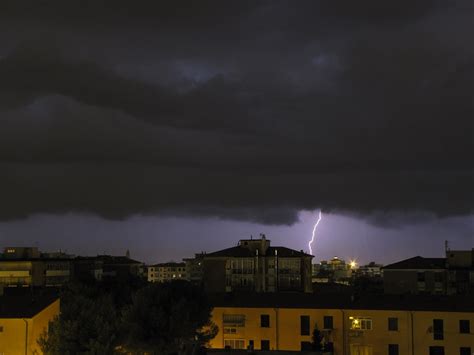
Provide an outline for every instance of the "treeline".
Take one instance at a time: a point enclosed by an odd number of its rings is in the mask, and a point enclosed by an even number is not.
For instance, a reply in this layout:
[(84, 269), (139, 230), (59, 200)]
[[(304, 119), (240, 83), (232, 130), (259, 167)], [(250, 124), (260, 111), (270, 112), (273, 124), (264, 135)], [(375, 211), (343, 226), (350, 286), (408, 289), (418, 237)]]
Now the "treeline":
[(181, 280), (168, 283), (147, 283), (136, 279), (125, 282), (98, 282), (94, 281), (70, 283), (61, 292), (61, 312), (49, 326), (48, 332), (43, 334), (39, 342), (44, 353), (53, 355), (98, 354), (201, 354), (205, 346), (218, 332), (217, 326), (211, 322), (211, 307), (202, 288)]

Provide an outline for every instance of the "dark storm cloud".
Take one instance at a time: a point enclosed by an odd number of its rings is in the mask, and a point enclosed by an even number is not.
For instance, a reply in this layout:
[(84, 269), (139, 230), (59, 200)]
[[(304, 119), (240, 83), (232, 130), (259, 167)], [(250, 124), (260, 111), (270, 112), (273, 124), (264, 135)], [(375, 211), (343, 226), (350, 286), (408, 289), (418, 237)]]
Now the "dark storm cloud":
[(206, 0), (190, 8), (185, 2), (132, 5), (128, 2), (50, 2), (7, 1), (0, 4), (0, 30), (0, 56), (0, 191), (6, 204), (0, 206), (0, 219), (12, 219), (38, 212), (61, 213), (71, 211), (94, 213), (110, 218), (124, 218), (132, 214), (214, 215), (234, 219), (289, 224), (297, 220), (297, 210), (318, 208), (342, 210), (365, 215), (375, 224), (391, 224), (384, 217), (392, 213), (445, 216), (471, 213), (473, 204), (472, 173), (473, 132), (474, 50), (471, 41), (473, 7), (469, 1), (446, 2), (428, 1), (410, 2), (348, 1), (336, 2), (236, 2), (231, 5)]

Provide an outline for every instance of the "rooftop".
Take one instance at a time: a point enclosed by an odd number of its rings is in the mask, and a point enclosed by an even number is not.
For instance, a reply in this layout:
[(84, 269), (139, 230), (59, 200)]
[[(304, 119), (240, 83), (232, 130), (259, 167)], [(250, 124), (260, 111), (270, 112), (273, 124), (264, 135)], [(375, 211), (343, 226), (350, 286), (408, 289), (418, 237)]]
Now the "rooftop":
[[(233, 247), (210, 253), (203, 256), (205, 257), (254, 257), (256, 254), (249, 249), (241, 246)], [(313, 256), (302, 251), (299, 251), (284, 247), (278, 246), (276, 247), (268, 247), (265, 255), (270, 256), (278, 255), (280, 257), (313, 257)]]
[(409, 295), (365, 295), (356, 300), (353, 299), (350, 294), (344, 293), (311, 294), (305, 293), (227, 293), (223, 294), (216, 294), (210, 295), (211, 304), (215, 307), (234, 307), (257, 308), (296, 308), (331, 309), (342, 309), (349, 310), (353, 309), (374, 310), (395, 310), (428, 311), (474, 312), (474, 299), (468, 295), (464, 296), (431, 296)]
[(152, 265), (149, 266), (153, 267), (184, 267), (187, 265), (183, 262), (169, 262), (165, 263), (160, 263)]
[(8, 288), (4, 290), (4, 295), (0, 296), (0, 318), (31, 318), (37, 314), (42, 310), (57, 300), (59, 297), (56, 291), (52, 289), (43, 290), (32, 292), (28, 287), (27, 289), (21, 288)]
[(383, 267), (384, 270), (391, 269), (395, 270), (406, 269), (446, 269), (446, 258), (426, 258), (419, 256), (415, 257), (411, 258), (394, 263)]

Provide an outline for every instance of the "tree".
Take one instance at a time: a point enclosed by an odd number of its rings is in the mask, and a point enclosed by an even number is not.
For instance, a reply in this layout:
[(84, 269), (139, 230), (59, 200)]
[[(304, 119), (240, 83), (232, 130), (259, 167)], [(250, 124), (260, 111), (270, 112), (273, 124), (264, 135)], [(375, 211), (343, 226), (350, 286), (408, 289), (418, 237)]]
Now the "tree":
[(323, 341), (324, 337), (320, 330), (316, 327), (318, 326), (316, 324), (312, 334), (312, 344), (313, 350), (318, 351), (322, 351), (323, 349)]
[(133, 298), (133, 303), (123, 312), (122, 333), (125, 340), (123, 348), (127, 351), (146, 351), (160, 354), (169, 353), (191, 353), (205, 344), (217, 334), (217, 326), (211, 322), (211, 307), (202, 289), (185, 281), (176, 281), (168, 283), (153, 283), (138, 291)]
[(43, 352), (50, 355), (87, 353), (88, 354), (112, 354), (117, 341), (117, 321), (118, 319), (116, 309), (110, 294), (104, 293), (96, 286), (80, 284), (69, 284), (61, 295), (61, 313), (49, 324), (49, 331), (42, 334), (38, 342)]

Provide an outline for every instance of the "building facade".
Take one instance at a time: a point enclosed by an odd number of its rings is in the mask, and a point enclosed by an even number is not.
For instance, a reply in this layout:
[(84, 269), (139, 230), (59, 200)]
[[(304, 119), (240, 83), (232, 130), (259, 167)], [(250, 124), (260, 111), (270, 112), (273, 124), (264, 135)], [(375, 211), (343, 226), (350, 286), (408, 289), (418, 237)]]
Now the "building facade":
[(259, 292), (295, 291), (300, 292), (312, 292), (311, 273), (311, 255), (284, 247), (272, 247), (264, 235), (259, 239), (246, 239), (240, 240), (238, 246), (203, 255), (203, 283), (206, 291), (211, 292), (254, 291)]
[(322, 336), (322, 345), (328, 354), (341, 355), (458, 355), (471, 355), (474, 350), (474, 309), (471, 301), (471, 306), (450, 311), (445, 308), (438, 310), (439, 306), (434, 303), (432, 310), (417, 308), (416, 304), (390, 307), (374, 309), (378, 306), (360, 308), (347, 302), (345, 307), (338, 307), (334, 304), (326, 306), (316, 299), (313, 306), (306, 300), (296, 301), (291, 304), (285, 304), (285, 300), (276, 303), (268, 302), (257, 305), (254, 299), (246, 307), (243, 301), (238, 305), (222, 302), (213, 309), (212, 318), (219, 328), (219, 332), (210, 344), (212, 348), (220, 349), (224, 348), (243, 349), (296, 351), (311, 350), (313, 330), (317, 329)]
[(170, 263), (163, 263), (152, 265), (148, 267), (148, 282), (165, 282), (177, 280), (186, 280), (188, 279), (186, 271), (186, 263), (182, 262), (183, 263), (168, 262)]
[(49, 322), (59, 315), (60, 309), (60, 303), (59, 298), (53, 295), (43, 294), (33, 295), (29, 292), (21, 293), (7, 294), (0, 296), (0, 328), (0, 354), (15, 354), (36, 355), (43, 354), (37, 342), (43, 333), (47, 331)]

